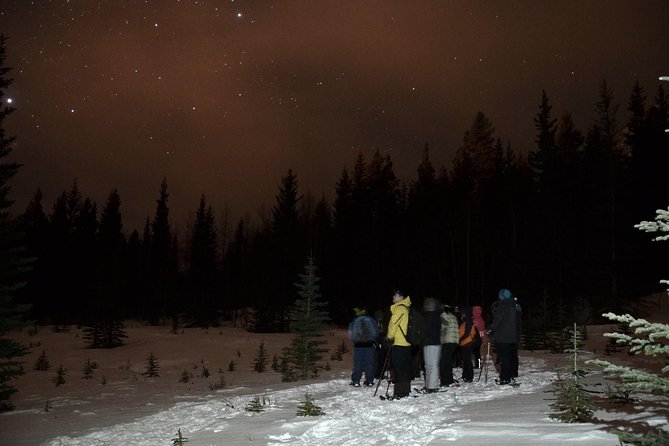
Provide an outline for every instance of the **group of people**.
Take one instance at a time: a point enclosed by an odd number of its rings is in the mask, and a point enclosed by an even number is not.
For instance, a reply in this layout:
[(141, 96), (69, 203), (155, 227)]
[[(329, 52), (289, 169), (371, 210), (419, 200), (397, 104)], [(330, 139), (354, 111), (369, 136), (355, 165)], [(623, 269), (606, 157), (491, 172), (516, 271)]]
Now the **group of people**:
[(501, 289), (498, 294), (498, 300), (493, 304), (491, 330), (486, 330), (482, 306), (459, 308), (441, 304), (437, 299), (429, 297), (424, 299), (422, 310), (423, 324), (422, 340), (420, 346), (414, 345), (407, 341), (410, 316), (411, 298), (399, 292), (393, 293), (389, 321), (386, 328), (382, 311), (373, 317), (361, 308), (354, 309), (355, 317), (349, 325), (349, 336), (354, 344), (354, 361), (350, 384), (359, 388), (364, 373), (362, 385), (373, 386), (375, 378), (381, 378), (387, 368), (392, 371), (393, 393), (392, 398), (402, 398), (411, 394), (411, 380), (420, 373), (419, 354), (422, 353), (423, 367), (425, 375), (425, 386), (423, 390), (427, 393), (437, 392), (440, 387), (452, 386), (456, 382), (452, 371), (458, 365), (462, 366), (462, 382), (471, 382), (474, 378), (474, 368), (482, 367), (481, 349), (487, 347), (490, 334), (494, 342), (499, 368), (498, 384), (510, 384), (518, 375), (518, 362), (517, 349), (522, 329), (520, 325), (520, 307), (508, 289)]

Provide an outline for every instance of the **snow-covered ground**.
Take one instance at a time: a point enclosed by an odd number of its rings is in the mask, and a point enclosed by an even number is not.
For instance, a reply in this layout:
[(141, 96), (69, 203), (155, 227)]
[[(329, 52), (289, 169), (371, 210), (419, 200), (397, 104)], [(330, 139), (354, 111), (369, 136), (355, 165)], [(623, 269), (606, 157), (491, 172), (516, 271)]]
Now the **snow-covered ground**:
[[(455, 442), (460, 445), (617, 445), (618, 438), (607, 432), (607, 422), (621, 418), (662, 426), (667, 425), (667, 418), (651, 412), (636, 411), (597, 411), (601, 424), (566, 424), (550, 419), (551, 383), (556, 377), (555, 366), (565, 358), (561, 355), (521, 352), (519, 387), (495, 385), (495, 369), (490, 367), (489, 377), (435, 394), (420, 395), (395, 401), (381, 401), (373, 388), (349, 387), (352, 352), (316, 381), (281, 383), (277, 372), (254, 373), (248, 365), (260, 338), (272, 350), (286, 341), (277, 335), (256, 335), (238, 331), (239, 336), (231, 338), (227, 330), (224, 343), (215, 332), (197, 337), (160, 335), (171, 342), (156, 355), (161, 361), (161, 378), (145, 380), (140, 376), (144, 366), (141, 355), (135, 362), (127, 360), (131, 375), (112, 376), (114, 364), (104, 372), (111, 377), (106, 385), (70, 377), (66, 386), (56, 388), (53, 384), (34, 389), (25, 384), (24, 399), (17, 399), (17, 410), (0, 415), (0, 443), (10, 445), (172, 445), (179, 428), (190, 445), (240, 445), (251, 444), (274, 445), (437, 445)], [(199, 347), (205, 340), (221, 352), (224, 346), (245, 359), (238, 371), (224, 373), (229, 384), (223, 389), (209, 391), (203, 383), (178, 384), (178, 374), (185, 364), (200, 363)], [(305, 393), (309, 393), (326, 414), (318, 417), (301, 417), (296, 415), (298, 405), (304, 401)], [(75, 364), (80, 364), (87, 354), (117, 355), (117, 361), (131, 350), (97, 351), (79, 349)], [(256, 395), (266, 402), (263, 413), (253, 413), (244, 409)], [(173, 350), (174, 357), (185, 356), (178, 342), (193, 349), (190, 359), (169, 359), (168, 350)], [(146, 351), (159, 348), (145, 330), (141, 343)], [(335, 346), (346, 333), (339, 330), (330, 343)], [(43, 372), (29, 372), (27, 379), (33, 383)], [(385, 394), (387, 384), (383, 380), (377, 394)], [(414, 388), (423, 387), (421, 378), (412, 382)], [(43, 409), (48, 397), (49, 411)], [(54, 336), (45, 336), (44, 345)], [(593, 381), (602, 380), (602, 376), (593, 376)], [(243, 355), (238, 348), (246, 345)], [(212, 373), (219, 366), (212, 364)]]

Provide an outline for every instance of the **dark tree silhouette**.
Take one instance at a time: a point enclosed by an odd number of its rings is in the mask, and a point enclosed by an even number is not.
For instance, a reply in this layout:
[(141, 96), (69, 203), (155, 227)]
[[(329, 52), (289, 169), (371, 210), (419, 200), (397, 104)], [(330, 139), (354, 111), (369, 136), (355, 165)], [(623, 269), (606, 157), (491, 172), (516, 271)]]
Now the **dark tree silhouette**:
[(17, 228), (17, 222), (9, 215), (9, 209), (12, 204), (10, 196), (10, 181), (19, 169), (20, 165), (7, 159), (12, 151), (13, 137), (7, 137), (4, 128), (4, 120), (14, 109), (5, 105), (3, 98), (6, 90), (12, 81), (7, 75), (10, 69), (5, 64), (6, 38), (0, 34), (0, 255), (0, 411), (13, 408), (9, 398), (17, 391), (9, 382), (23, 373), (23, 368), (18, 358), (24, 355), (27, 351), (25, 347), (12, 339), (5, 337), (8, 332), (20, 328), (23, 324), (23, 317), (28, 307), (15, 303), (16, 290), (22, 285), (20, 275), (27, 269), (28, 262), (25, 256), (26, 251)]
[(191, 310), (197, 324), (201, 326), (207, 326), (218, 325), (218, 312), (222, 306), (218, 286), (218, 250), (216, 224), (212, 208), (206, 204), (205, 194), (202, 194), (191, 234), (189, 264), (187, 272), (188, 276), (189, 289), (193, 299)]

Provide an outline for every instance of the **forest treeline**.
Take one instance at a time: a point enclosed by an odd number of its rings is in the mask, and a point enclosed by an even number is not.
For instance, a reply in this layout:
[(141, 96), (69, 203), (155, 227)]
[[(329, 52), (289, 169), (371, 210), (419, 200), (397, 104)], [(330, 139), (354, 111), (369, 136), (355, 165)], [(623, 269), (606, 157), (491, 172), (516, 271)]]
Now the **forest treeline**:
[(554, 114), (548, 95), (543, 91), (534, 120), (536, 131), (534, 147), (524, 156), (495, 135), (494, 125), (484, 113), (477, 113), (458, 148), (451, 169), (433, 165), (426, 145), (414, 179), (405, 184), (396, 177), (390, 156), (374, 151), (366, 155), (360, 152), (340, 174), (333, 201), (315, 200), (298, 189), (298, 174), (289, 169), (278, 185), (276, 199), (268, 218), (254, 224), (244, 217), (223, 232), (203, 194), (193, 221), (180, 240), (170, 222), (169, 191), (167, 179), (157, 189), (157, 206), (141, 231), (123, 232), (121, 196), (113, 189), (101, 209), (74, 184), (46, 210), (39, 190), (20, 217), (33, 265), (19, 294), (20, 302), (32, 304), (32, 318), (43, 323), (88, 325), (134, 317), (151, 323), (215, 325), (224, 320), (246, 318), (250, 329), (261, 331), (286, 331), (291, 304), (297, 299), (295, 283), (309, 256), (316, 260), (322, 295), (329, 303), (332, 320), (342, 324), (350, 320), (352, 308), (385, 309), (395, 288), (419, 301), (428, 295), (454, 305), (490, 305), (501, 288), (510, 288), (520, 299), (527, 323), (548, 326), (559, 320), (589, 322), (605, 310), (616, 311), (643, 295), (658, 291), (667, 252), (633, 227), (634, 223), (654, 218), (655, 210), (669, 205), (669, 132), (669, 100), (661, 85), (650, 100), (637, 82), (627, 100), (627, 123), (617, 122), (619, 108), (607, 83), (602, 80), (593, 109), (594, 118), (586, 130), (577, 129), (569, 113)]

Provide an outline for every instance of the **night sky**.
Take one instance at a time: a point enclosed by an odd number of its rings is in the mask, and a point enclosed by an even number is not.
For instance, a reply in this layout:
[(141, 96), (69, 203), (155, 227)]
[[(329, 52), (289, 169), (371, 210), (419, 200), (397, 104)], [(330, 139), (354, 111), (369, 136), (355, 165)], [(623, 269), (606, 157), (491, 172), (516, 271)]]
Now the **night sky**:
[(585, 132), (593, 117), (599, 82), (606, 77), (620, 106), (619, 125), (627, 123), (626, 104), (634, 81), (638, 79), (651, 100), (658, 88), (660, 75), (669, 75), (669, 3), (665, 0), (621, 1), (371, 1), (292, 1), (153, 1), (105, 0), (1, 1), (0, 31), (9, 38), (6, 62), (15, 81), (6, 93), (18, 110), (4, 122), (9, 134), (17, 137), (12, 158), (25, 164), (12, 183), (17, 212), (21, 212), (39, 186), (43, 191), (45, 211), (49, 212), (56, 197), (76, 179), (83, 195), (95, 199), (100, 210), (112, 188), (119, 188), (126, 231), (142, 228), (145, 217), (153, 216), (161, 180), (168, 179), (173, 226), (180, 228), (197, 208), (201, 192), (219, 214), (226, 206), (233, 219), (247, 213), (254, 219), (263, 203), (268, 210), (274, 203), (280, 180), (291, 167), (297, 173), (300, 190), (331, 200), (343, 167), (351, 167), (360, 148), (366, 154), (377, 148), (391, 156), (400, 179), (413, 180), (424, 144), (429, 143), (433, 163), (448, 166), (476, 112), (482, 111), (493, 121), (497, 135), (522, 154), (532, 148), (535, 132), (533, 121), (544, 88), (552, 102), (554, 118), (570, 110), (578, 128)]

